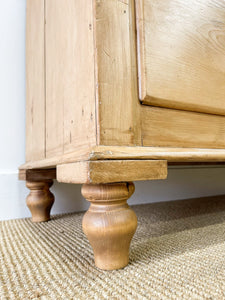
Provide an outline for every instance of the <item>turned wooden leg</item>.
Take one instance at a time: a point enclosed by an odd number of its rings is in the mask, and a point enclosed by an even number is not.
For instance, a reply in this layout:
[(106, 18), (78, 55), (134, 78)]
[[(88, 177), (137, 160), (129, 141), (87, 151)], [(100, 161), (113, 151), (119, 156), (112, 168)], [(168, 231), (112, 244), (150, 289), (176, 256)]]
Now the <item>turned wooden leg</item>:
[(54, 202), (54, 195), (50, 192), (49, 188), (52, 186), (53, 182), (52, 180), (47, 180), (45, 181), (28, 181), (26, 182), (26, 186), (30, 189), (30, 193), (27, 197), (26, 201), (27, 205), (31, 212), (32, 216), (32, 221), (35, 222), (41, 222), (48, 221), (50, 218), (50, 211), (52, 206)]
[(133, 210), (131, 210), (127, 203), (127, 199), (134, 193), (134, 183), (114, 183), (112, 184), (84, 184), (82, 188), (82, 194), (91, 204), (89, 209), (83, 217), (83, 230), (87, 237), (94, 251), (95, 263), (98, 268), (106, 270), (111, 270), (125, 267), (129, 261), (129, 246), (137, 226), (137, 218)]

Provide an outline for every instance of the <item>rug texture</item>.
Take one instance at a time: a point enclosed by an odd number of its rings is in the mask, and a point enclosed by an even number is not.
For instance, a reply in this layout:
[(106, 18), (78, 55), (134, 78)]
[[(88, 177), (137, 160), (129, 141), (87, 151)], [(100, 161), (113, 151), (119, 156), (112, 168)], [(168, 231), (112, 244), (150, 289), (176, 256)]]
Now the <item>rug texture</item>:
[(0, 222), (0, 299), (86, 299), (211, 299), (225, 299), (225, 196), (143, 205), (133, 207), (138, 217), (138, 228), (131, 245), (130, 258), (130, 263), (126, 268), (116, 271), (103, 271), (96, 268), (94, 264), (92, 250), (86, 238), (82, 232), (81, 224), (83, 213), (78, 213), (54, 216), (48, 223), (34, 224), (29, 219), (20, 219)]

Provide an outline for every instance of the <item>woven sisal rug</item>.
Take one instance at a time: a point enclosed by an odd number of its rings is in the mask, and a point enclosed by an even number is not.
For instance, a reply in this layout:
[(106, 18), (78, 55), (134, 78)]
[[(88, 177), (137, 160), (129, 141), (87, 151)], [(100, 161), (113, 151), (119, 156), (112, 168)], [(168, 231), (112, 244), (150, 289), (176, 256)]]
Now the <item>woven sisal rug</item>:
[(138, 228), (131, 246), (130, 263), (126, 268), (118, 271), (102, 271), (95, 268), (91, 249), (81, 229), (82, 213), (78, 213), (54, 216), (52, 221), (39, 224), (32, 224), (29, 219), (12, 220), (0, 222), (0, 299), (86, 299), (210, 299), (225, 299), (225, 196), (211, 198), (186, 200), (155, 204), (142, 205), (133, 207), (138, 217)]

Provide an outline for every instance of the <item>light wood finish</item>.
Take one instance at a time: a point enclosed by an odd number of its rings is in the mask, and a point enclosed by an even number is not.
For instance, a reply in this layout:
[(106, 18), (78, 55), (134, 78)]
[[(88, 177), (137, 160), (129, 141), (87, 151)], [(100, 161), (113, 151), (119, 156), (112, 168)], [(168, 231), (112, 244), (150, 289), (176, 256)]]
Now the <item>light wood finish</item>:
[(129, 207), (126, 200), (134, 193), (134, 183), (116, 183), (114, 184), (90, 185), (83, 185), (82, 190), (82, 194), (91, 204), (89, 209), (83, 217), (83, 230), (87, 237), (94, 251), (95, 263), (98, 268), (106, 270), (112, 270), (125, 267), (129, 261), (129, 248), (131, 240), (136, 230), (137, 224), (137, 218), (134, 212)]
[(95, 105), (95, 91), (94, 46), (93, 23), (93, 12), (92, 1), (86, 0), (79, 1), (69, 0), (48, 0), (46, 3), (46, 110), (46, 153), (48, 158), (72, 152), (76, 146), (76, 148), (96, 145), (96, 128)]
[(223, 0), (167, 0), (28, 0), (27, 5), (27, 132), (26, 163), (20, 167), (19, 179), (27, 180), (31, 192), (27, 200), (35, 222), (48, 220), (54, 198), (49, 189), (54, 177), (60, 182), (75, 183), (84, 183), (82, 194), (92, 203), (84, 218), (83, 227), (93, 247), (97, 266), (104, 269), (114, 269), (124, 267), (128, 262), (128, 249), (137, 224), (136, 215), (127, 207), (126, 200), (133, 194), (134, 186), (129, 181), (163, 179), (167, 178), (167, 164), (192, 163), (225, 163), (225, 115), (225, 100), (225, 68), (224, 33), (225, 5)]
[(224, 99), (225, 91), (225, 59), (224, 36), (225, 4), (224, 0), (201, 0), (197, 1), (193, 0), (189, 1), (183, 0), (135, 0), (137, 8), (137, 19), (139, 71), (139, 95), (142, 102), (146, 104), (167, 107), (179, 109), (225, 115), (225, 103)]
[(76, 161), (84, 161), (89, 160), (92, 155), (92, 153), (96, 147), (89, 147), (85, 148), (79, 148), (70, 153), (52, 157), (53, 158), (46, 158), (46, 159), (29, 162), (26, 163), (20, 166), (20, 169), (28, 169), (47, 168), (54, 168), (58, 164), (68, 163)]
[(138, 147), (116, 146), (98, 146), (88, 149), (90, 150), (83, 150), (83, 152), (74, 152), (69, 155), (65, 155), (60, 157), (38, 161), (25, 163), (20, 168), (21, 170), (26, 169), (33, 169), (50, 167), (54, 167), (57, 165), (89, 160), (93, 161), (98, 160), (166, 160), (171, 163), (175, 162), (184, 163), (203, 162), (207, 163), (220, 162), (225, 162), (225, 149), (213, 149), (191, 148), (157, 147)]
[(45, 45), (44, 36), (44, 0), (27, 0), (27, 13), (26, 20), (27, 24), (26, 29), (26, 122), (30, 125), (26, 127), (26, 161), (33, 161), (43, 159), (45, 158), (45, 66), (44, 43)]
[(219, 149), (204, 149), (192, 148), (154, 147), (128, 147), (106, 146), (100, 146), (95, 148), (90, 155), (90, 159), (95, 160), (106, 160), (110, 159), (123, 160), (135, 160), (133, 159), (142, 160), (147, 160), (151, 159), (158, 160), (166, 160), (171, 163), (176, 162), (186, 162), (190, 163), (195, 162), (225, 162), (225, 150)]
[(225, 117), (184, 111), (174, 110), (172, 109), (147, 107), (143, 106), (142, 113), (142, 136), (143, 146), (181, 147), (192, 148), (225, 148)]
[[(47, 150), (42, 145), (43, 140), (33, 128), (32, 123), (37, 116), (39, 129), (45, 128), (45, 110), (39, 109), (33, 120), (28, 96), (28, 124), (27, 129), (30, 133), (30, 138), (38, 144), (35, 148), (28, 135), (27, 144), (28, 152), (32, 152), (33, 158), (30, 156), (23, 168), (47, 168), (75, 161), (94, 160), (97, 155), (96, 144), (112, 146), (128, 145), (132, 147), (140, 146), (161, 147), (187, 147), (187, 153), (180, 155), (183, 150), (178, 150), (177, 160), (175, 156), (175, 149), (172, 159), (177, 161), (188, 160), (194, 161), (198, 158), (202, 160), (218, 161), (224, 155), (213, 150), (212, 148), (224, 148), (224, 123), (223, 118), (202, 114), (181, 114), (176, 110), (160, 110), (139, 104), (137, 90), (137, 79), (134, 1), (79, 1), (65, 0), (62, 4), (60, 0), (46, 0), (45, 10), (43, 3), (29, 0), (27, 11), (28, 18), (27, 35), (27, 45), (33, 50), (28, 52), (27, 61), (28, 69), (33, 67), (32, 62), (36, 60), (36, 56), (43, 59), (44, 43), (46, 50), (46, 82), (43, 69), (37, 76), (45, 82), (47, 95), (46, 104), (47, 115), (46, 124)], [(42, 38), (46, 41), (39, 46), (32, 32), (42, 30)], [(28, 75), (28, 87), (32, 82), (33, 94), (37, 85), (31, 72)], [(155, 152), (157, 148), (148, 150), (147, 148), (143, 150), (149, 159), (155, 158)], [(188, 148), (208, 148), (202, 152), (203, 156), (195, 155)], [(35, 153), (39, 146), (43, 149), (43, 156), (37, 157)], [(46, 17), (46, 31), (43, 24), (38, 26), (40, 19)], [(139, 39), (140, 46), (145, 50), (145, 40)], [(138, 4), (150, 5), (148, 0), (135, 2)], [(153, 0), (152, 5), (157, 8), (162, 2), (157, 3)], [(40, 106), (39, 98), (34, 98), (36, 106)], [(170, 158), (171, 154), (163, 150), (165, 156)], [(139, 18), (138, 23), (144, 26), (143, 19)], [(133, 156), (138, 158), (138, 153)], [(141, 12), (137, 11), (138, 17)], [(33, 27), (34, 22), (37, 26)]]
[(35, 181), (39, 181), (52, 179), (56, 179), (56, 170), (55, 168), (53, 169), (33, 169), (35, 170), (29, 169), (20, 169), (19, 172), (19, 180), (31, 181), (31, 182)]
[(167, 176), (167, 161), (147, 160), (116, 160), (112, 161), (108, 160), (109, 161), (96, 161), (78, 162), (69, 164), (59, 165), (57, 167), (57, 179), (59, 182), (72, 183), (99, 183), (135, 181), (146, 180), (150, 180), (165, 179)]
[(54, 195), (50, 192), (49, 188), (52, 186), (53, 182), (52, 180), (48, 180), (44, 181), (27, 181), (26, 186), (30, 189), (30, 193), (27, 197), (26, 203), (31, 212), (32, 216), (32, 221), (35, 222), (44, 222), (50, 220), (50, 211), (52, 206), (54, 202)]
[(145, 48), (145, 30), (144, 17), (143, 12), (144, 0), (135, 0), (136, 16), (135, 14), (136, 19), (136, 23), (137, 37), (136, 36), (137, 42), (137, 51), (138, 71), (138, 84), (139, 98), (142, 102), (147, 97), (146, 92), (147, 94), (146, 87), (146, 74), (145, 55), (146, 57)]
[(133, 1), (110, 1), (100, 0), (96, 2), (96, 42), (97, 84), (97, 93), (99, 121), (99, 140), (98, 144), (107, 145), (125, 145), (130, 146), (137, 145), (141, 145), (141, 139), (138, 96), (137, 84), (136, 49), (134, 3)]

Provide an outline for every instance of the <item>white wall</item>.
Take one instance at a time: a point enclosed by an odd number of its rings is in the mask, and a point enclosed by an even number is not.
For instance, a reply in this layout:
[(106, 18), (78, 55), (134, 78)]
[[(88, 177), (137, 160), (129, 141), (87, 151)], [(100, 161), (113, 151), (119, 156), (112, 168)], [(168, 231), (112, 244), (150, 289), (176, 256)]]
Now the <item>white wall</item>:
[[(25, 0), (0, 0), (0, 146), (0, 220), (30, 216), (29, 212), (25, 204), (25, 199), (28, 191), (25, 187), (25, 183), (17, 180), (17, 169), (20, 164), (24, 163), (25, 157), (25, 51)], [(142, 182), (136, 183), (136, 191), (130, 202), (130, 204), (181, 199), (208, 195), (225, 194), (225, 168), (214, 167), (212, 168), (196, 167), (194, 168), (176, 168), (170, 169), (168, 179), (164, 181)], [(60, 184), (56, 183), (53, 189), (56, 198), (56, 202), (53, 209), (53, 213), (58, 213), (83, 210), (87, 208), (87, 202), (81, 197), (79, 185), (74, 185)]]

